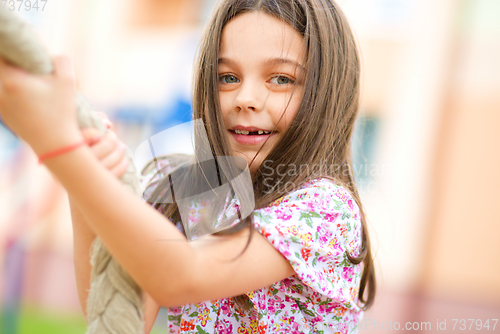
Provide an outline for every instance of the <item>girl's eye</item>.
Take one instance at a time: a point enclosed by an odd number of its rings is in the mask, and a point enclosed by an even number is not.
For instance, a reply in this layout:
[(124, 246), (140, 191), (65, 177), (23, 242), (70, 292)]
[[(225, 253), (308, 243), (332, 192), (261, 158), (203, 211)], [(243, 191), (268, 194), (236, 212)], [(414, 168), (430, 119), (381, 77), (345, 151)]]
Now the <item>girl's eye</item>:
[(271, 83), (277, 84), (279, 85), (294, 84), (295, 82), (291, 79), (285, 76), (277, 76), (271, 79)]
[(240, 81), (233, 75), (224, 75), (220, 77), (220, 81), (227, 84), (236, 83)]

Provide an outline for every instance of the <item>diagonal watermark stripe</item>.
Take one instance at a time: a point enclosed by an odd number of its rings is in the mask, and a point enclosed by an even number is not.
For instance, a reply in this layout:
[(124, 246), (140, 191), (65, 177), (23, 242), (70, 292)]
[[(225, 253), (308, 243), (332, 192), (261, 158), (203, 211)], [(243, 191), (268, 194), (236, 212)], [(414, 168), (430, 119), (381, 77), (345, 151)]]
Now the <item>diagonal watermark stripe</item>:
[[(182, 224), (188, 240), (192, 240), (227, 229), (251, 214), (255, 207), (254, 193), (249, 169), (245, 159), (239, 157), (227, 156), (214, 157), (208, 139), (202, 120), (199, 119), (173, 127), (155, 135), (137, 147), (135, 154), (135, 162), (137, 166), (143, 166), (149, 163), (154, 162), (154, 171), (161, 180), (157, 183), (156, 187), (163, 187), (162, 191), (153, 191), (146, 201), (160, 204), (171, 203), (176, 203), (178, 207)], [(188, 150), (194, 153), (190, 158), (186, 157), (185, 162), (176, 168), (168, 172), (168, 176), (162, 174), (162, 169), (158, 161), (158, 157), (163, 156), (168, 161), (168, 155)]]

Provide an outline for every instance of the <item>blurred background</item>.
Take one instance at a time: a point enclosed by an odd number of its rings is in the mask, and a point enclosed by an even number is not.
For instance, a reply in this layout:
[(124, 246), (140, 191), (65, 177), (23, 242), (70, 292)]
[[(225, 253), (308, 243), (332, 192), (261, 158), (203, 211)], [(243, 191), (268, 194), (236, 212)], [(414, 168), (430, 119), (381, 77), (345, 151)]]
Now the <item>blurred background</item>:
[[(408, 321), (414, 330), (438, 331), (453, 331), (454, 319), (480, 319), (483, 325), (489, 319), (490, 328), (482, 327), (481, 331), (500, 332), (500, 324), (493, 330), (494, 319), (500, 318), (500, 161), (500, 0), (338, 0), (351, 22), (360, 46), (363, 64), (362, 104), (353, 147), (356, 177), (368, 217), (376, 260), (379, 292), (374, 306), (366, 315), (361, 332), (374, 333), (390, 331), (398, 321), (403, 328)], [(53, 54), (67, 54), (73, 59), (78, 77), (78, 88), (98, 111), (105, 112), (113, 122), (118, 136), (134, 151), (142, 141), (167, 128), (190, 120), (192, 65), (204, 24), (215, 0), (84, 0), (49, 0), (39, 2), (39, 8), (15, 10), (32, 24)], [(38, 164), (32, 151), (0, 125), (0, 333), (84, 333), (86, 327), (77, 296), (73, 266), (72, 231), (66, 194), (46, 169)], [(166, 317), (162, 310), (154, 327), (155, 333), (166, 333)]]

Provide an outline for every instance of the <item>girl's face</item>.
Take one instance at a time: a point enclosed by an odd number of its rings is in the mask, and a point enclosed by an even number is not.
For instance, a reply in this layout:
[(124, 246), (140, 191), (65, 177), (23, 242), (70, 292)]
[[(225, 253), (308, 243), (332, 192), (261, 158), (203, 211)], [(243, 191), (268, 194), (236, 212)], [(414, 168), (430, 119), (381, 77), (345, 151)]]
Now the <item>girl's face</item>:
[(226, 133), (234, 155), (242, 157), (249, 163), (254, 159), (250, 167), (252, 173), (257, 169), (288, 128), (296, 114), (303, 96), (303, 84), (298, 80), (305, 70), (302, 63), (305, 48), (302, 35), (291, 26), (274, 17), (259, 11), (255, 11), (239, 15), (227, 23), (223, 30), (218, 62), (219, 92)]

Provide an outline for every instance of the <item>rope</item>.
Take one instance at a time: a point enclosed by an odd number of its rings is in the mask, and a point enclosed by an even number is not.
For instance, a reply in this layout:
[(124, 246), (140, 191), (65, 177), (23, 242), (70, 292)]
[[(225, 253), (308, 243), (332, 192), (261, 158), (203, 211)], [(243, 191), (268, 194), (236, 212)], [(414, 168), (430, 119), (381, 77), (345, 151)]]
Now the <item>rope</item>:
[[(143, 332), (143, 297), (141, 289), (111, 256), (98, 237), (92, 244), (91, 253), (91, 286), (88, 298), (87, 309), (88, 328), (87, 334), (103, 333), (122, 334), (138, 334)], [(12, 64), (20, 67), (33, 74), (50, 74), (53, 70), (51, 59), (38, 37), (29, 25), (11, 12), (6, 10), (0, 10), (0, 56)], [(92, 108), (82, 95), (77, 93), (78, 122), (81, 129), (90, 127), (95, 128), (102, 134), (108, 131), (100, 119), (92, 112)], [(141, 195), (139, 182), (131, 153), (127, 151), (127, 156), (130, 161), (128, 168), (121, 180), (131, 190), (139, 196)]]

